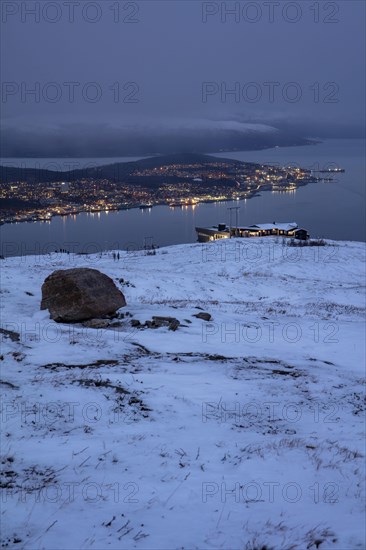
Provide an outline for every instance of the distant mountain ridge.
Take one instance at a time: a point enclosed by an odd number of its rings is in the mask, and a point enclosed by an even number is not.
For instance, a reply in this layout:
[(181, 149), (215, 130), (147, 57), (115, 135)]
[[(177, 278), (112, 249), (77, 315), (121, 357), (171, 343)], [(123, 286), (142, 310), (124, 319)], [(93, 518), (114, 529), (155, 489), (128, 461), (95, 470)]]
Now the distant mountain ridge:
[(84, 178), (107, 179), (114, 181), (119, 181), (123, 178), (127, 178), (135, 169), (146, 169), (158, 167), (163, 165), (201, 163), (224, 162), (231, 164), (237, 164), (241, 166), (247, 165), (256, 165), (256, 163), (248, 163), (236, 160), (195, 153), (179, 153), (159, 156), (134, 161), (115, 163), (94, 167), (89, 167), (67, 171), (55, 171), (38, 168), (22, 168), (7, 166), (0, 166), (0, 183), (6, 183), (22, 181), (29, 183), (38, 183), (69, 181), (76, 181)]

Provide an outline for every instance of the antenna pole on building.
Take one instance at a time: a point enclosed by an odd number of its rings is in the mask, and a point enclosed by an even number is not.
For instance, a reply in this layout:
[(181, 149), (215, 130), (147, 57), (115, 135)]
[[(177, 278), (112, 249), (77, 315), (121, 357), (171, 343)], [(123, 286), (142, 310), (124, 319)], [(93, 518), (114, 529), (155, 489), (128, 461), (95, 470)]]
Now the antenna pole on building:
[(229, 207), (228, 209), (230, 212), (230, 238), (231, 236), (231, 224), (232, 214), (232, 210), (235, 210), (236, 222), (236, 236), (238, 232), (238, 213), (240, 209), (240, 207)]

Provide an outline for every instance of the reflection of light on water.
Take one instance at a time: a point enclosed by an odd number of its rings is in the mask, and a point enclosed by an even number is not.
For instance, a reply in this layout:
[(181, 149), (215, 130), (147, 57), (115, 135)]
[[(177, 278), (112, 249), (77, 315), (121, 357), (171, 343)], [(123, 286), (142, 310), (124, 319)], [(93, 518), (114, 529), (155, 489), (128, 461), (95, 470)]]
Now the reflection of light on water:
[(273, 194), (295, 194), (297, 190), (297, 188), (293, 188), (295, 189), (291, 189), (273, 190), (270, 192)]

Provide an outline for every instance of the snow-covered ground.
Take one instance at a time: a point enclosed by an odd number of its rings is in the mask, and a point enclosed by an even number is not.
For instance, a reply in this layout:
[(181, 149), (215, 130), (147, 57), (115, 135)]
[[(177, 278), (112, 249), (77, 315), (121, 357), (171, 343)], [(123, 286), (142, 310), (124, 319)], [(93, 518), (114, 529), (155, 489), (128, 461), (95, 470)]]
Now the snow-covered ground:
[[(140, 252), (121, 252), (121, 261), (114, 261), (111, 253), (91, 256), (56, 254), (52, 256), (13, 258), (1, 261), (2, 393), (2, 446), (1, 507), (2, 547), (37, 549), (117, 548), (160, 549), (364, 549), (365, 531), (364, 508), (364, 397), (363, 384), (365, 357), (365, 247), (362, 243), (330, 242), (324, 247), (291, 248), (276, 239), (266, 238), (176, 246), (158, 250), (154, 257)], [(55, 268), (93, 267), (111, 276), (124, 293), (128, 304), (116, 326), (100, 329), (53, 323), (47, 311), (40, 311), (41, 284)], [(131, 319), (150, 320), (154, 314), (175, 317), (182, 323), (177, 330), (131, 327)], [(202, 310), (213, 315), (210, 323), (193, 316)]]

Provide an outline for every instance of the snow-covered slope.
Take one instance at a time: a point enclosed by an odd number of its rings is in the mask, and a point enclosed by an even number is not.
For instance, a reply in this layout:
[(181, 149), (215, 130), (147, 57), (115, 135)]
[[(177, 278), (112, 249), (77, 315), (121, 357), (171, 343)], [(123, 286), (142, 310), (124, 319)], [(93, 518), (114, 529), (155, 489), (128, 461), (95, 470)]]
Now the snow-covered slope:
[[(361, 243), (330, 242), (324, 247), (291, 248), (272, 238), (176, 246), (158, 250), (156, 256), (122, 252), (120, 261), (114, 261), (111, 253), (91, 256), (61, 255), (7, 259), (1, 262), (2, 329), (2, 357), (2, 508), (1, 519), (4, 547), (31, 548), (247, 549), (364, 548), (364, 329), (365, 246)], [(89, 266), (110, 275), (125, 294), (128, 306), (119, 311), (126, 314), (111, 328), (97, 329), (53, 323), (45, 310), (40, 312), (41, 284), (54, 269)], [(150, 320), (154, 314), (176, 317), (182, 325), (176, 330), (131, 328), (131, 319)], [(201, 309), (213, 315), (210, 323), (195, 317)]]

